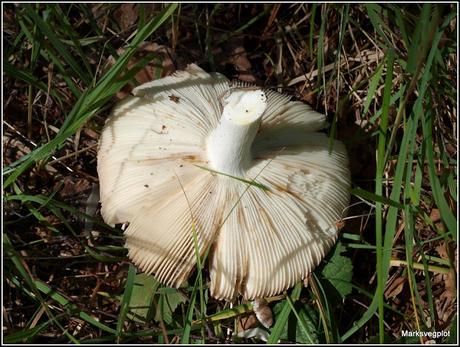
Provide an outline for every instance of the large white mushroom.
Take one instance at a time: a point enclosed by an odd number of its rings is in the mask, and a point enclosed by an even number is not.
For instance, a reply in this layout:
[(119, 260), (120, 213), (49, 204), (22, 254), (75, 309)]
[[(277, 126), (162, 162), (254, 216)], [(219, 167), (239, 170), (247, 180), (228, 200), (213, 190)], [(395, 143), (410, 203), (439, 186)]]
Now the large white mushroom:
[(329, 154), (329, 140), (325, 134), (317, 132), (325, 126), (325, 116), (313, 110), (307, 105), (273, 91), (234, 86), (221, 74), (209, 74), (192, 63), (185, 71), (136, 87), (132, 94), (115, 107), (102, 132), (98, 156), (98, 168), (103, 218), (108, 224), (129, 223), (125, 233), (129, 256), (138, 267), (169, 286), (179, 286), (189, 277), (196, 263), (194, 232), (201, 255), (211, 246), (210, 273), (210, 292), (215, 298), (230, 300), (239, 294), (248, 299), (268, 297), (280, 293), (306, 277), (319, 263), (334, 243), (338, 233), (338, 224), (349, 201), (350, 182), (347, 156), (344, 145), (334, 140), (333, 149)]

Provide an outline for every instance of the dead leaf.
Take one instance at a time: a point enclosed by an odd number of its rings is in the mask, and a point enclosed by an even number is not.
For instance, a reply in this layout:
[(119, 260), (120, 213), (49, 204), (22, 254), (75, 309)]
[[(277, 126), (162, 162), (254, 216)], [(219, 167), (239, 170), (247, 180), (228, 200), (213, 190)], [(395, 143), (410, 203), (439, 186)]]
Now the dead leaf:
[(241, 72), (239, 73), (238, 74), (238, 80), (240, 80), (246, 82), (253, 83), (257, 80), (253, 74), (249, 72)]
[(250, 62), (247, 57), (247, 54), (244, 48), (244, 47), (239, 46), (234, 49), (231, 54), (229, 60), (230, 63), (233, 64), (238, 71), (246, 71), (250, 70), (252, 66)]
[(433, 222), (434, 223), (439, 222), (441, 218), (439, 209), (433, 208), (430, 213), (430, 218)]
[(435, 248), (439, 256), (443, 259), (448, 259), (447, 250), (445, 246), (445, 244), (444, 242)]
[(247, 82), (255, 82), (256, 80), (255, 76), (250, 72), (252, 66), (247, 56), (247, 53), (243, 46), (239, 46), (233, 49), (229, 57), (228, 62), (233, 65), (238, 72), (238, 79)]
[[(128, 70), (133, 67), (148, 54), (152, 53), (156, 53), (158, 58), (151, 61), (134, 76), (139, 85), (152, 81), (158, 76), (158, 72), (160, 72), (160, 77), (164, 77), (170, 74), (176, 70), (174, 62), (175, 56), (171, 48), (163, 45), (160, 45), (154, 42), (144, 42), (138, 49), (135, 54), (128, 63)], [(117, 98), (121, 100), (128, 96), (135, 85), (129, 84), (116, 94)], [(115, 63), (115, 59), (111, 56), (107, 61), (105, 69), (109, 69)], [(126, 49), (121, 48), (116, 51), (120, 56)]]
[(83, 178), (78, 179), (78, 178), (73, 180), (67, 177), (64, 181), (64, 185), (61, 190), (60, 192), (60, 196), (64, 198), (65, 197), (69, 197), (83, 195), (81, 194), (91, 189), (91, 184), (87, 179)]
[(238, 331), (244, 331), (249, 329), (254, 328), (258, 326), (258, 321), (255, 315), (256, 314), (249, 314), (249, 315), (242, 317), (238, 319)]
[(135, 24), (138, 18), (138, 8), (136, 4), (130, 3), (125, 3), (127, 4), (123, 4), (114, 12), (113, 16), (118, 23), (120, 27), (123, 31), (128, 29)]
[(385, 291), (384, 295), (386, 299), (391, 298), (397, 297), (402, 291), (403, 290), (406, 279), (405, 277), (397, 277), (388, 287)]

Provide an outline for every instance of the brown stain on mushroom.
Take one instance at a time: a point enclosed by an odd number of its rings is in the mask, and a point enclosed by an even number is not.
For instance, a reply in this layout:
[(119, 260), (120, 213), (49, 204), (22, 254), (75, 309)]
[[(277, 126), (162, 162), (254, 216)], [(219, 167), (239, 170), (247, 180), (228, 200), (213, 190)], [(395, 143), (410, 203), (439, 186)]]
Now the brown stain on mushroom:
[(277, 229), (272, 219), (267, 211), (263, 208), (258, 208), (260, 216), (265, 220), (265, 221), (269, 226), (269, 228), (267, 228), (271, 231), (275, 231)]
[[(242, 267), (237, 273), (235, 277), (235, 290), (240, 294), (244, 293), (246, 286), (249, 267), (248, 257), (244, 257), (241, 259), (243, 263)], [(238, 224), (240, 225), (241, 229), (247, 232), (250, 232), (250, 226), (247, 225), (247, 219), (244, 214), (244, 208), (241, 206), (235, 211), (237, 215)]]
[[(192, 154), (177, 153), (172, 155), (156, 158), (150, 158), (142, 160), (135, 161), (139, 164), (143, 164), (147, 165), (151, 162), (164, 161), (168, 161), (181, 160), (185, 162), (195, 163), (196, 162), (203, 162), (203, 161), (200, 157), (200, 156)], [(163, 151), (169, 149), (162, 146), (160, 146), (157, 148), (159, 151)]]
[(181, 159), (185, 160), (183, 161), (192, 162), (197, 162), (202, 161), (197, 157), (199, 156), (193, 155), (185, 155), (187, 156), (182, 156)]
[[(213, 226), (216, 230), (216, 234), (214, 242), (217, 239), (218, 235), (219, 232), (222, 227), (224, 215), (224, 205), (219, 205), (216, 210), (215, 217), (213, 222)], [(212, 194), (212, 190), (208, 193)]]
[(288, 194), (299, 200), (303, 200), (301, 196), (295, 192), (291, 190), (290, 190), (288, 186), (282, 186), (280, 185), (267, 180), (267, 181), (271, 187), (275, 188), (275, 190), (283, 194)]
[(244, 215), (243, 209), (239, 208), (238, 210), (237, 208), (236, 214), (238, 222), (238, 226), (239, 224), (243, 230), (248, 230), (248, 226), (246, 224), (246, 219)]
[(240, 272), (244, 275), (242, 276), (236, 276), (235, 285), (236, 283), (236, 292), (237, 292), (241, 295), (245, 292), (248, 276), (248, 270), (249, 266), (247, 257), (242, 258), (244, 262), (243, 266), (243, 270)]

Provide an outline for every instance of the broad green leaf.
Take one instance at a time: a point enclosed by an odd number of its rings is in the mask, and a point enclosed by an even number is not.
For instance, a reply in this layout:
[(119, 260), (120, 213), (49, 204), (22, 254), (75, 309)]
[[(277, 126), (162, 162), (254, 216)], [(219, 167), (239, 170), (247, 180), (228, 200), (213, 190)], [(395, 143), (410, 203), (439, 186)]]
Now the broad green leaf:
[(351, 293), (353, 287), (352, 287), (351, 283), (353, 272), (353, 266), (350, 258), (340, 255), (346, 249), (340, 242), (335, 246), (334, 252), (328, 262), (324, 267), (321, 272), (322, 277), (328, 281), (335, 288), (342, 298)]
[(132, 291), (131, 298), (129, 305), (131, 309), (128, 315), (129, 318), (140, 322), (143, 320), (148, 321), (151, 315), (152, 305), (152, 301), (155, 295), (160, 284), (153, 276), (146, 274), (142, 273), (136, 275), (134, 281), (134, 286)]
[[(311, 307), (307, 305), (299, 303), (293, 306), (297, 313), (292, 312), (292, 308), (290, 305), (291, 311), (286, 322), (283, 326), (279, 338), (281, 343), (287, 341), (305, 344), (309, 344), (313, 343), (315, 344), (319, 343), (317, 330), (319, 317), (317, 312)], [(273, 313), (276, 319), (282, 312), (284, 306), (287, 302), (282, 301), (276, 304), (273, 308)]]
[(161, 319), (167, 324), (171, 324), (173, 321), (173, 314), (177, 307), (182, 303), (186, 301), (182, 294), (176, 290), (173, 293), (161, 294), (158, 301), (157, 306), (156, 313), (154, 318), (158, 323)]
[(160, 283), (151, 275), (141, 273), (136, 275), (134, 279), (134, 287), (133, 287), (129, 304), (130, 310), (128, 314), (129, 318), (139, 322), (147, 322), (153, 319), (158, 322), (162, 321), (167, 324), (171, 324), (173, 321), (173, 313), (180, 304), (186, 301), (184, 297), (174, 288), (165, 288), (168, 290), (159, 290)]
[(452, 320), (452, 323), (449, 331), (449, 335), (446, 340), (445, 343), (452, 344), (456, 344), (457, 342), (457, 315), (455, 315)]

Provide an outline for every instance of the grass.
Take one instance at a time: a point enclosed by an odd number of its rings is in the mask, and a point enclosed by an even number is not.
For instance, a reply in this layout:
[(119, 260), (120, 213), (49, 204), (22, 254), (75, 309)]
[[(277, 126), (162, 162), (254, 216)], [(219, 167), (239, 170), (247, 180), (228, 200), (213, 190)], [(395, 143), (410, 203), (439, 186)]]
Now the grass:
[[(434, 342), (455, 342), (456, 337), (457, 161), (457, 29), (456, 4), (162, 4), (151, 5), (119, 4), (2, 4), (4, 26), (3, 79), (3, 158), (3, 270), (4, 342), (11, 343), (193, 343), (256, 342), (256, 338), (237, 337), (244, 323), (255, 328), (251, 304), (239, 299), (231, 304), (215, 300), (208, 295), (206, 261), (208, 252), (198, 258), (198, 269), (180, 289), (162, 287), (153, 277), (137, 273), (126, 257), (121, 228), (104, 225), (98, 210), (90, 207), (97, 181), (95, 156), (99, 134), (114, 102), (128, 94), (132, 87), (195, 62), (207, 70), (216, 70), (232, 78), (255, 81), (268, 88), (283, 88), (284, 92), (308, 103), (328, 116), (330, 135), (343, 141), (348, 148), (352, 175), (352, 197), (337, 246), (308, 279), (309, 286), (298, 285), (279, 296), (268, 299), (276, 323), (269, 329), (260, 328), (268, 342), (327, 343), (426, 343), (430, 338), (403, 338), (402, 331), (448, 331), (451, 337), (440, 337)], [(234, 56), (235, 48), (243, 47), (247, 57)], [(330, 276), (332, 266), (338, 266), (337, 277)], [(246, 184), (264, 189), (253, 180)]]

